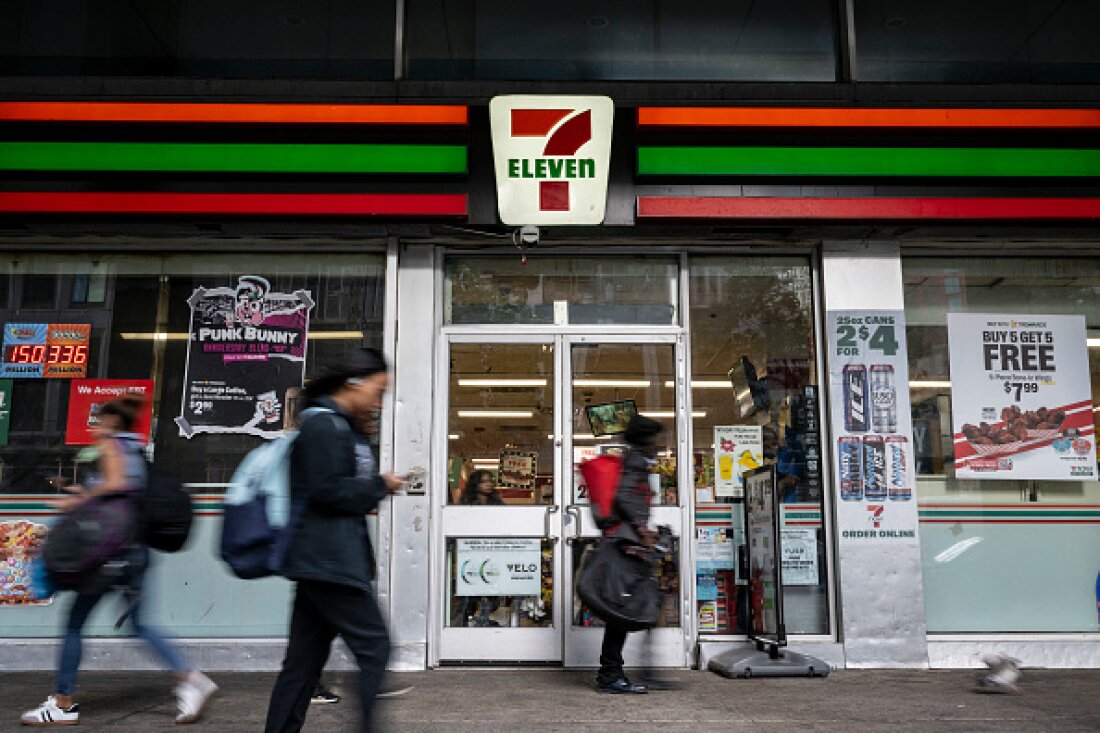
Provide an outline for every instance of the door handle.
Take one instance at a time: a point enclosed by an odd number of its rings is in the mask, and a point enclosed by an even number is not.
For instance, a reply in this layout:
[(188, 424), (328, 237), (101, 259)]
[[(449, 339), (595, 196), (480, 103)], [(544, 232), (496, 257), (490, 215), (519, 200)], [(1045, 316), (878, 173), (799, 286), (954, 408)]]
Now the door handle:
[(581, 524), (580, 507), (577, 505), (568, 505), (565, 510), (565, 514), (569, 515), (572, 519), (574, 526), (573, 536), (565, 540), (566, 544), (572, 546), (581, 536)]
[(559, 538), (555, 536), (551, 536), (551, 531), (552, 515), (561, 509), (558, 505), (549, 505), (547, 509), (544, 520), (544, 537), (553, 541), (556, 542)]

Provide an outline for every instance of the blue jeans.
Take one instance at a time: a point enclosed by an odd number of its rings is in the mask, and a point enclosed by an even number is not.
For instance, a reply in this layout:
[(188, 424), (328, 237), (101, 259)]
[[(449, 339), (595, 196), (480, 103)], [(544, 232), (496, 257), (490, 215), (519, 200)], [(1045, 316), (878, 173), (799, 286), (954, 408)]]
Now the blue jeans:
[[(82, 655), (82, 630), (91, 612), (108, 591), (105, 590), (93, 593), (78, 593), (70, 609), (65, 635), (61, 649), (54, 692), (64, 695), (72, 695), (75, 689), (76, 678)], [(184, 672), (192, 669), (176, 649), (155, 629), (141, 623), (140, 611), (141, 605), (140, 601), (134, 601), (128, 617), (137, 636), (147, 642), (152, 649), (173, 672)], [(132, 585), (138, 589), (142, 586), (139, 570), (138, 576)]]

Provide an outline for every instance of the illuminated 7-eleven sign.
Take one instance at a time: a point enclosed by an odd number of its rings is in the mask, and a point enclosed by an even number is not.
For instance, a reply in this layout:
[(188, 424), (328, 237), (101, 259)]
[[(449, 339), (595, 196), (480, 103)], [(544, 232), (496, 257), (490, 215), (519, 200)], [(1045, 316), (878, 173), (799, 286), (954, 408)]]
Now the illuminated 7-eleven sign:
[(511, 225), (588, 225), (602, 223), (604, 217), (614, 108), (611, 98), (592, 96), (536, 96), (516, 95), (495, 97), (490, 104), (490, 111), (499, 211), (502, 222)]

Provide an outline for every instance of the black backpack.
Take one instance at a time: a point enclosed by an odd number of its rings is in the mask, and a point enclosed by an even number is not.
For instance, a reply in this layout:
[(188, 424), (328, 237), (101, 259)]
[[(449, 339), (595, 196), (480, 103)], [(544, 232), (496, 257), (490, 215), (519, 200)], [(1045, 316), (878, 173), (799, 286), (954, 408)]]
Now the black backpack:
[(141, 502), (141, 514), (144, 543), (151, 548), (170, 553), (180, 550), (186, 542), (193, 522), (192, 498), (177, 477), (154, 466), (149, 464), (147, 483)]

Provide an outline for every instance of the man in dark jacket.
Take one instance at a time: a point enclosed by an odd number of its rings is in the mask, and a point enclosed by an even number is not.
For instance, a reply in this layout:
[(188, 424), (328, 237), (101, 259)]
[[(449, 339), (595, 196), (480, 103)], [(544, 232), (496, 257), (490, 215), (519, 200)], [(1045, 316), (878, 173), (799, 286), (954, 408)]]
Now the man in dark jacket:
[(390, 651), (388, 634), (372, 591), (374, 560), (364, 516), (404, 483), (392, 474), (379, 475), (370, 460), (366, 476), (360, 467), (355, 434), (369, 414), (378, 410), (389, 380), (387, 367), (380, 353), (365, 349), (353, 354), (346, 365), (328, 369), (306, 386), (307, 406), (326, 409), (305, 421), (291, 451), (291, 475), (292, 533), (281, 571), (289, 579), (297, 581), (286, 656), (271, 697), (265, 730), (269, 733), (299, 731), (303, 725), (309, 701), (337, 634), (342, 638), (358, 662), (363, 731), (369, 729), (374, 700), (380, 686)]
[[(630, 447), (624, 459), (623, 470), (613, 504), (613, 523), (604, 535), (623, 541), (628, 550), (638, 548), (640, 557), (648, 558), (651, 553), (643, 549), (653, 546), (657, 535), (649, 526), (650, 507), (652, 492), (649, 481), (650, 467), (656, 456), (656, 437), (664, 429), (658, 421), (639, 415), (633, 415), (623, 436)], [(597, 677), (597, 689), (602, 693), (643, 694), (648, 691), (646, 685), (632, 683), (624, 674), (622, 653), (628, 631), (623, 627), (609, 621), (605, 628), (600, 658), (600, 667)]]

